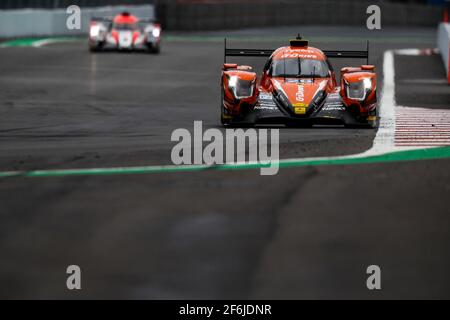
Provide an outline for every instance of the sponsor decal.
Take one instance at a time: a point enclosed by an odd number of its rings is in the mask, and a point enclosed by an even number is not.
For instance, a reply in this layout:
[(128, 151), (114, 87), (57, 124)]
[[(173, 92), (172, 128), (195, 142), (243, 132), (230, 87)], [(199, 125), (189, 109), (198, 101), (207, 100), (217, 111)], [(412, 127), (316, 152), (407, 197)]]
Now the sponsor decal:
[(272, 100), (272, 94), (261, 92), (259, 95), (259, 99), (264, 100)]
[(296, 100), (299, 102), (304, 102), (304, 86), (302, 85), (298, 85), (298, 90), (296, 94)]
[(292, 49), (288, 51), (281, 55), (281, 59), (288, 58), (294, 58), (313, 59), (319, 59), (319, 58), (316, 51), (309, 49)]
[(340, 98), (340, 94), (338, 93), (330, 93), (328, 96), (329, 99), (336, 99)]
[(287, 52), (293, 53), (304, 54), (315, 54), (316, 52), (316, 51), (309, 49), (302, 48), (299, 48), (295, 49), (291, 49)]
[(344, 105), (340, 104), (327, 104), (329, 105), (325, 105), (323, 108), (324, 111), (343, 111), (345, 109)]
[(278, 110), (277, 106), (276, 105), (271, 99), (271, 101), (267, 101), (267, 100), (265, 101), (259, 101), (256, 105), (254, 109), (257, 110)]
[(295, 114), (299, 114), (303, 115), (306, 114), (306, 109), (308, 108), (304, 107), (294, 107), (294, 112)]
[(298, 58), (303, 59), (318, 59), (318, 56), (315, 54), (310, 54), (292, 53), (286, 53), (280, 56), (281, 59), (283, 59)]
[(262, 92), (262, 93), (259, 94), (259, 100), (254, 109), (257, 110), (276, 110), (278, 109), (275, 103), (274, 103), (272, 94)]
[(284, 82), (289, 83), (313, 83), (313, 80), (311, 79), (288, 79)]
[(258, 105), (253, 109), (258, 110), (265, 110), (274, 111), (279, 109), (275, 106), (267, 105)]

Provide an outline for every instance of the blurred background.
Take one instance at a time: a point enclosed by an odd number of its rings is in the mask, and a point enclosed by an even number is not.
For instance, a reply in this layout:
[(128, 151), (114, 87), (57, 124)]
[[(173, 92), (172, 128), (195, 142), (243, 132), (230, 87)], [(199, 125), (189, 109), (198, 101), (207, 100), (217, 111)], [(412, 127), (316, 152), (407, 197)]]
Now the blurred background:
[[(0, 4), (0, 37), (7, 38), (25, 36), (40, 36), (77, 34), (86, 32), (88, 18), (96, 13), (95, 7), (103, 7), (101, 13), (108, 13), (104, 7), (114, 6), (129, 6), (130, 11), (142, 15), (144, 9), (146, 16), (159, 20), (165, 30), (187, 31), (238, 29), (252, 27), (303, 25), (365, 25), (367, 17), (366, 8), (373, 3), (381, 7), (383, 26), (412, 26), (421, 27), (436, 26), (443, 18), (444, 7), (449, 3), (444, 0), (386, 0), (382, 1), (348, 0), (336, 1), (330, 0), (186, 0), (51, 0), (2, 0)], [(83, 25), (82, 30), (65, 30), (63, 22), (66, 7), (74, 4), (84, 8)]]

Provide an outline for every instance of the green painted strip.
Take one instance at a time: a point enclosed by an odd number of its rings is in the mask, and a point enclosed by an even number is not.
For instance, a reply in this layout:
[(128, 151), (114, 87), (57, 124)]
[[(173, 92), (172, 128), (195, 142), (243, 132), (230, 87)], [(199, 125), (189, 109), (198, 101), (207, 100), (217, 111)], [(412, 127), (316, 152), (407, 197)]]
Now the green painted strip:
[(32, 46), (32, 44), (37, 40), (33, 39), (18, 39), (16, 40), (8, 41), (0, 44), (0, 47), (21, 47)]
[(81, 41), (83, 39), (76, 37), (48, 37), (44, 38), (26, 38), (13, 40), (1, 43), (0, 47), (4, 48), (7, 47), (31, 47), (37, 43), (41, 41), (45, 41), (48, 40), (57, 43), (62, 42), (60, 43)]
[[(438, 147), (436, 148), (418, 149), (414, 150), (398, 151), (379, 155), (364, 157), (333, 158), (320, 160), (313, 160), (308, 164), (307, 161), (303, 161), (302, 165), (341, 165), (364, 164), (377, 163), (390, 162), (411, 161), (428, 160), (450, 158), (450, 147)], [(289, 167), (296, 166), (299, 164), (296, 160), (292, 161), (288, 160), (280, 163), (280, 167)]]
[[(210, 166), (203, 165), (165, 166), (154, 166), (114, 168), (78, 169), (45, 170), (8, 172), (0, 172), (0, 178), (15, 177), (59, 177), (76, 176), (99, 175), (124, 175), (141, 174), (162, 173), (191, 172), (211, 170), (231, 170), (258, 169), (268, 167), (269, 164), (255, 163), (249, 164), (230, 164)], [(379, 155), (363, 157), (346, 157), (307, 159), (281, 160), (279, 164), (280, 168), (311, 166), (346, 165), (382, 163), (408, 161), (428, 160), (450, 158), (450, 147), (437, 147), (439, 148), (422, 149), (416, 150), (400, 151)]]

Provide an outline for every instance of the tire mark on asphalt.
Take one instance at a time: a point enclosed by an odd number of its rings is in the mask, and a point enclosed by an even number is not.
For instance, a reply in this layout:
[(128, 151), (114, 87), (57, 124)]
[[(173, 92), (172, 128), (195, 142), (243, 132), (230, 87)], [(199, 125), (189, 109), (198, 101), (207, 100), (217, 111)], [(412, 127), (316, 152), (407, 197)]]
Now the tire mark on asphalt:
[(248, 276), (251, 284), (245, 287), (248, 288), (245, 299), (255, 299), (255, 293), (260, 291), (260, 276), (264, 269), (268, 253), (270, 251), (274, 244), (280, 231), (281, 222), (280, 221), (283, 214), (284, 210), (293, 204), (293, 199), (299, 196), (311, 180), (319, 176), (319, 171), (317, 167), (309, 166), (305, 168), (306, 172), (301, 174), (302, 179), (299, 179), (297, 184), (293, 184), (288, 190), (287, 192), (282, 193), (280, 198), (275, 202), (270, 210), (272, 212), (272, 219), (271, 227), (268, 231), (267, 239), (264, 245), (262, 245), (252, 271)]

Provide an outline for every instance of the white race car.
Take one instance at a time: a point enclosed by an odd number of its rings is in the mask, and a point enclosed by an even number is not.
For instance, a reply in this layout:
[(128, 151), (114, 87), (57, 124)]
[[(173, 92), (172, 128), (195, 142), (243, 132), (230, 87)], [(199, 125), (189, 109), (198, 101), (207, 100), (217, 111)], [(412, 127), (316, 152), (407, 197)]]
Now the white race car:
[(141, 19), (134, 16), (127, 12), (124, 12), (112, 18), (92, 18), (89, 33), (89, 47), (92, 52), (107, 50), (144, 50), (153, 53), (159, 53), (161, 41), (161, 26), (153, 21), (146, 19)]

